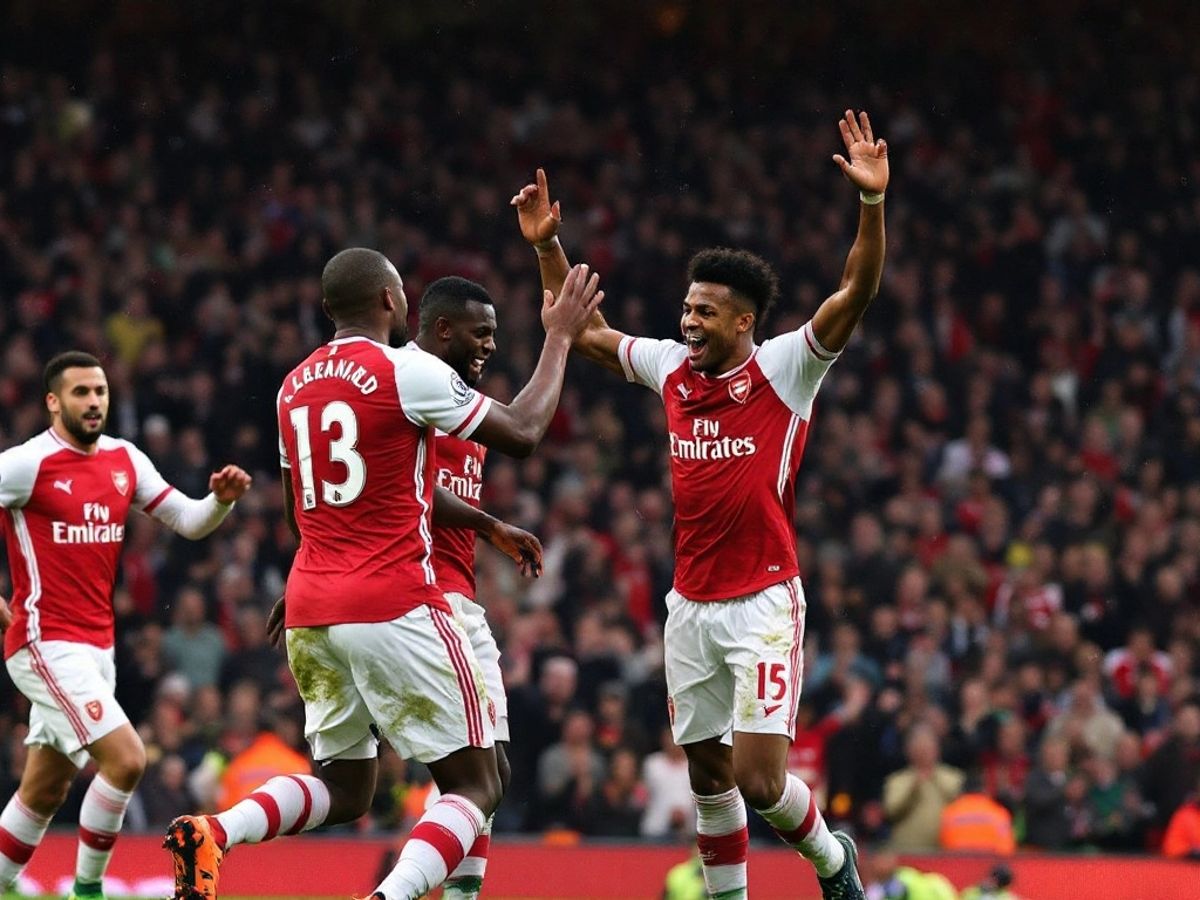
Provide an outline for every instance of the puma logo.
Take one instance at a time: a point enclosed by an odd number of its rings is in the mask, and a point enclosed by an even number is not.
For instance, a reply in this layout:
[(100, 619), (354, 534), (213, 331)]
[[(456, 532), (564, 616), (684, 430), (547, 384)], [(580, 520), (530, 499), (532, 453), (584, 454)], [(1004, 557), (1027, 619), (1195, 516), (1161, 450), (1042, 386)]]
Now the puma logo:
[(52, 483), (54, 488), (60, 490), (69, 495), (72, 495), (72, 489), (73, 479), (67, 479), (65, 480), (56, 480)]
[(683, 384), (682, 383), (677, 385), (679, 391), (684, 400), (688, 399), (692, 391)]

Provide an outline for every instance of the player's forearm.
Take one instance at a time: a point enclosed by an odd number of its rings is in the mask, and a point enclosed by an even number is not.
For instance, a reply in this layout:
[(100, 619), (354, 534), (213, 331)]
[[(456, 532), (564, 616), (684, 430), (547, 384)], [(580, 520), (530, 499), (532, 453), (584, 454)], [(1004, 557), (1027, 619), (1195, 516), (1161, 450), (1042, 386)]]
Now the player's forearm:
[(540, 245), (535, 245), (535, 250), (537, 254), (540, 274), (543, 288), (550, 291), (556, 298), (560, 295), (570, 269), (570, 265), (558, 237), (554, 237), (550, 241)]
[(200, 499), (189, 498), (178, 491), (173, 491), (150, 512), (152, 516), (185, 538), (196, 540), (206, 537), (218, 527), (233, 509), (234, 503), (225, 504), (218, 501), (215, 495), (211, 493)]
[(487, 513), (468, 504), (444, 488), (435, 487), (432, 517), (433, 522), (437, 527), (470, 529), (484, 536), (490, 533), (497, 520)]
[(847, 258), (840, 287), (845, 293), (849, 304), (861, 315), (878, 293), (885, 255), (886, 246), (883, 202), (871, 205), (860, 203), (860, 218), (856, 238)]
[(508, 406), (508, 411), (517, 422), (521, 433), (522, 442), (530, 454), (544, 436), (559, 402), (564, 379), (566, 362), (571, 346), (570, 337), (557, 331), (547, 335), (540, 358), (531, 379)]

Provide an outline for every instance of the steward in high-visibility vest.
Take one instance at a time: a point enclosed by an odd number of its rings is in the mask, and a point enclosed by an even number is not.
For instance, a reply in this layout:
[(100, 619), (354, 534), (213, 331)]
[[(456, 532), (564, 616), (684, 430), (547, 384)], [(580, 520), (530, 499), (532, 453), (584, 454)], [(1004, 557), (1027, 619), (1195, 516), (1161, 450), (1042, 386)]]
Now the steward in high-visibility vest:
[(941, 814), (940, 835), (940, 844), (943, 849), (952, 850), (985, 852), (1000, 855), (1012, 855), (1015, 851), (1015, 841), (1011, 815), (1007, 809), (983, 793), (969, 793), (961, 796), (946, 806)]

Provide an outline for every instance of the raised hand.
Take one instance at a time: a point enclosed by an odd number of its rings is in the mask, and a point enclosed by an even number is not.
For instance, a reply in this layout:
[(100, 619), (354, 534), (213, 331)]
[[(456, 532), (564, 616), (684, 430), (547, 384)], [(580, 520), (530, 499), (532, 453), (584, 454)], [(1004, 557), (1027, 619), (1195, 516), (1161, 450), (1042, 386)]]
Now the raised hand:
[(498, 522), (487, 535), (488, 542), (515, 562), (524, 576), (536, 578), (540, 576), (542, 569), (542, 546), (536, 536), (517, 527), (504, 522)]
[(886, 141), (874, 137), (869, 118), (865, 111), (860, 112), (856, 118), (853, 110), (846, 110), (843, 119), (839, 121), (839, 126), (846, 149), (846, 157), (836, 154), (832, 157), (843, 173), (859, 190), (869, 194), (879, 194), (885, 192), (889, 179), (889, 172)]
[(227, 465), (210, 476), (209, 488), (219, 502), (225, 504), (230, 504), (241, 498), (249, 488), (252, 482), (251, 476), (242, 469), (234, 465)]
[(525, 185), (509, 202), (517, 209), (519, 227), (525, 240), (536, 247), (549, 244), (556, 236), (562, 220), (559, 202), (550, 203), (547, 179), (544, 169), (538, 168), (536, 172), (536, 184)]
[(589, 275), (589, 267), (584, 263), (571, 268), (557, 297), (549, 290), (544, 291), (544, 301), (541, 316), (543, 324), (548, 334), (557, 330), (567, 334), (573, 342), (585, 330), (592, 315), (598, 308), (604, 297), (604, 292), (598, 290), (599, 274)]

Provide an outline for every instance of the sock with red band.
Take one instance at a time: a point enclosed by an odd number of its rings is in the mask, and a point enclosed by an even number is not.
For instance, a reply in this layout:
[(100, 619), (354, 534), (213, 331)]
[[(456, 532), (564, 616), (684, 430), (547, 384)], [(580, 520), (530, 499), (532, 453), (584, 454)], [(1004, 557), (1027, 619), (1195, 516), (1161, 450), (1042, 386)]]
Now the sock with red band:
[(297, 834), (317, 827), (325, 821), (330, 809), (330, 795), (327, 787), (320, 779), (307, 775), (289, 775), (272, 778), (251, 795), (228, 810), (210, 818), (217, 839), (224, 835), (223, 849), (242, 843), (259, 843), (283, 835)]
[(697, 809), (697, 842), (708, 896), (722, 900), (743, 900), (747, 895), (747, 864), (748, 842), (747, 817), (745, 805), (738, 790), (734, 788), (722, 794), (708, 796), (693, 794)]
[(132, 791), (122, 791), (107, 782), (102, 775), (97, 774), (93, 779), (83, 799), (79, 819), (79, 841), (75, 874), (77, 886), (99, 886), (109, 862), (132, 795)]
[(402, 850), (397, 865), (376, 890), (388, 900), (416, 900), (445, 881), (449, 873), (457, 869), (483, 830), (486, 820), (481, 810), (465, 797), (453, 794), (444, 794), (423, 816), (414, 827)]
[(39, 844), (49, 825), (51, 818), (39, 816), (23, 804), (15, 793), (0, 815), (0, 892), (9, 889), (16, 881)]
[(764, 810), (756, 810), (771, 826), (780, 838), (813, 863), (820, 877), (828, 878), (840, 871), (845, 861), (845, 851), (841, 844), (833, 837), (817, 807), (816, 801), (807, 785), (794, 775), (789, 774), (786, 779), (784, 791), (779, 801), (773, 806)]
[(477, 900), (481, 891), (487, 865), (490, 846), (490, 836), (493, 819), (489, 818), (480, 833), (462, 861), (451, 873), (444, 884), (442, 900)]

